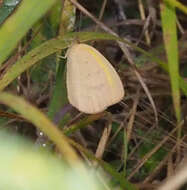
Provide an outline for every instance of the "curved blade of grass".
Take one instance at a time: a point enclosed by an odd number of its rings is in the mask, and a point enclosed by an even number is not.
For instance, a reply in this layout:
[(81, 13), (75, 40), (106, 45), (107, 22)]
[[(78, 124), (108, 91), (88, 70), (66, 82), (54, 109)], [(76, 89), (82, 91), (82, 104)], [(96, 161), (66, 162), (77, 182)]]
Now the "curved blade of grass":
[(17, 44), (26, 33), (36, 21), (44, 15), (56, 1), (57, 0), (47, 0), (43, 1), (33, 0), (23, 0), (19, 5), (15, 12), (12, 14), (0, 28), (0, 45), (1, 43), (0, 50), (0, 66), (4, 60), (5, 61), (8, 56), (10, 55), (11, 51), (15, 48)]
[(36, 48), (32, 50), (19, 60), (11, 67), (10, 67), (0, 80), (0, 90), (2, 90), (22, 73), (28, 69), (36, 63), (47, 56), (57, 52), (70, 46), (76, 37), (78, 38), (80, 42), (82, 42), (90, 40), (102, 39), (109, 40), (114, 39), (112, 40), (118, 39), (112, 35), (108, 34), (83, 32), (84, 33), (70, 33), (66, 35), (65, 36), (50, 40), (42, 44)]
[[(42, 44), (38, 47), (32, 50), (28, 53), (21, 59), (16, 62), (12, 67), (10, 67), (0, 80), (0, 90), (2, 90), (22, 73), (28, 69), (39, 61), (47, 56), (52, 54), (60, 50), (67, 48), (75, 39), (79, 39), (80, 42), (85, 42), (91, 40), (117, 40), (126, 43), (137, 51), (143, 54), (151, 60), (158, 63), (163, 70), (167, 72), (168, 72), (168, 67), (166, 63), (165, 63), (157, 57), (156, 57), (152, 54), (123, 39), (117, 37), (113, 35), (104, 33), (88, 32), (78, 32), (73, 33), (70, 33), (61, 37), (54, 39), (52, 39)], [(187, 84), (182, 77), (179, 77), (180, 85), (180, 87), (185, 95), (186, 97), (187, 95)]]
[(61, 133), (61, 132), (43, 113), (20, 97), (3, 92), (1, 93), (0, 94), (0, 102), (10, 107), (23, 116), (23, 118), (24, 118), (32, 123), (38, 128), (46, 134), (49, 138), (52, 141), (56, 144), (66, 161), (70, 163), (72, 166), (76, 164), (81, 163), (77, 155), (67, 141), (66, 137)]
[(180, 99), (180, 95), (179, 76), (179, 70), (178, 51), (178, 44), (177, 35), (176, 22), (176, 18), (175, 7), (168, 5), (170, 4), (163, 3), (165, 2), (164, 0), (161, 4), (161, 15), (163, 34), (164, 42), (167, 56), (168, 62), (169, 74), (171, 83), (172, 95), (175, 112), (178, 124), (180, 122), (181, 116)]
[(178, 1), (174, 0), (164, 0), (164, 2), (166, 2), (172, 6), (177, 8), (183, 12), (183, 13), (187, 14), (187, 7), (183, 5), (183, 4)]

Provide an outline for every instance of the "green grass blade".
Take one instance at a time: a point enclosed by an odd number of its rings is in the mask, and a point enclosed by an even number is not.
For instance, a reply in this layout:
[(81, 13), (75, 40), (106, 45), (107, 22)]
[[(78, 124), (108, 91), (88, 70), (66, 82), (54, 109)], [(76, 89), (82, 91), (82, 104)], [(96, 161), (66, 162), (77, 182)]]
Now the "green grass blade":
[(65, 73), (66, 75), (65, 68), (65, 64), (61, 63), (60, 62), (58, 69), (58, 71), (56, 77), (56, 84), (54, 88), (52, 98), (49, 107), (48, 115), (51, 120), (55, 119), (54, 118), (54, 116), (64, 105), (68, 103), (67, 95), (66, 84), (66, 78)]
[[(60, 55), (64, 52), (58, 51), (56, 54), (57, 76), (56, 74), (56, 85), (54, 89), (53, 90), (53, 95), (50, 102), (49, 111), (49, 116), (52, 120), (54, 118), (54, 114), (56, 113), (63, 109), (64, 105), (68, 104), (67, 92), (66, 85), (66, 76), (65, 59), (60, 58)], [(75, 20), (75, 7), (71, 3), (69, 0), (65, 0), (63, 4), (63, 8), (61, 12), (60, 19), (59, 34), (60, 36), (64, 36), (64, 34), (72, 31), (74, 26)], [(67, 113), (61, 119), (58, 124), (61, 127), (65, 126), (64, 125), (70, 117), (70, 115), (71, 114)], [(59, 19), (55, 19), (53, 20), (57, 20)]]
[(64, 134), (68, 136), (75, 132), (76, 131), (88, 126), (88, 124), (92, 123), (94, 121), (104, 117), (105, 115), (105, 114), (104, 112), (97, 114), (92, 114), (85, 117), (83, 117), (85, 118), (75, 124), (72, 125), (67, 128), (66, 127), (63, 131)]
[[(74, 39), (79, 39), (80, 42), (85, 42), (91, 40), (117, 40), (125, 43), (147, 57), (147, 59), (157, 62), (164, 71), (168, 72), (168, 65), (161, 60), (157, 57), (150, 53), (146, 51), (127, 41), (112, 35), (104, 33), (88, 32), (82, 32), (78, 33), (74, 32), (76, 33), (70, 33), (63, 36), (65, 37), (59, 37), (45, 42), (38, 47), (32, 50), (19, 60), (11, 67), (7, 70), (7, 71), (0, 79), (0, 90), (2, 90), (14, 80), (22, 73), (28, 69), (42, 59), (58, 51), (66, 48), (70, 46)], [(187, 84), (182, 77), (179, 77), (180, 87), (185, 95), (186, 97), (187, 95)]]
[(5, 61), (17, 44), (26, 33), (36, 21), (44, 15), (56, 1), (57, 0), (47, 0), (43, 1), (33, 0), (32, 1), (28, 0), (23, 0), (19, 5), (15, 12), (12, 14), (0, 28), (0, 45), (1, 43), (0, 50), (0, 66), (4, 60)]
[(169, 73), (171, 84), (172, 94), (173, 102), (177, 120), (179, 124), (181, 117), (180, 96), (179, 76), (179, 70), (178, 51), (178, 44), (177, 35), (176, 22), (176, 18), (175, 7), (169, 5), (165, 3), (161, 3), (161, 15), (162, 23), (163, 35), (165, 46), (168, 62)]
[(187, 14), (187, 7), (183, 5), (183, 4), (178, 1), (174, 0), (163, 0), (172, 6), (177, 8), (183, 12), (183, 13)]
[(110, 39), (111, 40), (118, 39), (114, 36), (109, 34), (95, 33), (84, 32), (82, 33), (70, 33), (62, 37), (56, 38), (45, 42), (32, 50), (19, 60), (11, 67), (10, 67), (0, 80), (0, 90), (2, 90), (22, 73), (28, 69), (42, 59), (50, 55), (66, 48), (70, 46), (74, 40), (74, 39), (78, 38), (80, 42), (84, 42), (90, 40), (103, 39), (107, 40)]

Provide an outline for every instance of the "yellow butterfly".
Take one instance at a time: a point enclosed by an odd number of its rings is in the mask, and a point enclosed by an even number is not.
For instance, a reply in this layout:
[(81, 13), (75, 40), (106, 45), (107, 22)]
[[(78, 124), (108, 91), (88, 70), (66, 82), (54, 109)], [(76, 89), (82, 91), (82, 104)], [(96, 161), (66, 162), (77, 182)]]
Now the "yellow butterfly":
[(110, 63), (101, 53), (91, 46), (84, 44), (74, 44), (68, 49), (67, 54), (67, 89), (69, 102), (80, 111), (85, 113), (92, 114), (98, 113), (104, 111), (108, 107), (120, 101), (124, 96), (124, 88), (119, 76), (113, 67)]

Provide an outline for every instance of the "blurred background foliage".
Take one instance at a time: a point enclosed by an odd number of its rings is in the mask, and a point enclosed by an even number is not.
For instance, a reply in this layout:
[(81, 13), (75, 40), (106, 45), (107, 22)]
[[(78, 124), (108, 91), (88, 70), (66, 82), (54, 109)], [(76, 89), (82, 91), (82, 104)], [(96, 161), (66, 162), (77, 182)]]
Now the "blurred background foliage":
[[(183, 160), (186, 150), (186, 103), (187, 89), (186, 78), (187, 74), (186, 59), (186, 17), (187, 9), (184, 1), (163, 0), (165, 1), (139, 0), (124, 1), (120, 0), (100, 0), (96, 1), (86, 0), (75, 1), (47, 0), (43, 1), (31, 0), (0, 0), (0, 91), (6, 90), (10, 93), (0, 93), (0, 129), (8, 131), (8, 135), (2, 132), (0, 143), (0, 150), (1, 154), (0, 163), (2, 169), (0, 175), (4, 179), (0, 183), (1, 189), (60, 189), (72, 189), (76, 187), (94, 189), (116, 188), (129, 190), (140, 189), (153, 189), (161, 182), (174, 173), (179, 163)], [(94, 115), (87, 115), (79, 112), (68, 104), (66, 88), (66, 50), (74, 41), (89, 43), (98, 49), (114, 66), (122, 79), (126, 93), (124, 99), (119, 103), (108, 108), (106, 112)], [(105, 177), (91, 176), (96, 166)], [(87, 179), (83, 164), (89, 169), (91, 177)], [(28, 139), (33, 143), (15, 137), (15, 134)], [(77, 175), (76, 165), (80, 165), (80, 170)], [(101, 185), (96, 186), (95, 181)]]
[[(0, 161), (1, 170), (0, 175), (1, 179), (0, 188), (10, 190), (23, 190), (28, 189), (35, 190), (44, 189), (49, 190), (54, 189), (58, 190), (65, 189), (69, 190), (74, 189), (89, 189), (96, 190), (103, 189), (103, 187), (96, 179), (92, 172), (85, 174), (77, 164), (77, 169), (73, 168), (70, 168), (67, 164), (58, 158), (46, 151), (40, 149), (24, 139), (20, 137), (16, 137), (15, 135), (6, 133), (1, 131), (0, 137), (1, 139), (0, 148), (0, 152), (1, 156)], [(81, 175), (77, 172), (80, 171)]]

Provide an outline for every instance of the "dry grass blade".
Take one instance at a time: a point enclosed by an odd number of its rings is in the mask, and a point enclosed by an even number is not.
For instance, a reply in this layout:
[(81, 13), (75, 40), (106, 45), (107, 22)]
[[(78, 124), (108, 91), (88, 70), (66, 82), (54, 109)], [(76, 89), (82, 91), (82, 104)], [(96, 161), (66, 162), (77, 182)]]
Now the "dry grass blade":
[[(143, 19), (144, 21), (146, 17), (145, 16), (145, 11), (143, 5), (142, 0), (138, 0), (139, 9), (142, 21)], [(149, 32), (146, 26), (145, 35), (146, 42), (149, 46), (151, 42), (150, 39)]]
[(112, 122), (110, 117), (111, 117), (108, 113), (108, 118), (109, 122), (108, 123), (108, 127), (107, 125), (104, 129), (98, 145), (97, 149), (95, 154), (96, 158), (102, 158), (104, 152), (109, 138), (111, 131), (112, 126), (111, 123)]
[(132, 129), (133, 129), (133, 125), (135, 118), (137, 107), (139, 100), (139, 90), (138, 90), (136, 98), (135, 98), (131, 112), (130, 118), (127, 126), (127, 143), (128, 143), (131, 137)]

